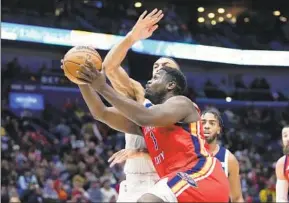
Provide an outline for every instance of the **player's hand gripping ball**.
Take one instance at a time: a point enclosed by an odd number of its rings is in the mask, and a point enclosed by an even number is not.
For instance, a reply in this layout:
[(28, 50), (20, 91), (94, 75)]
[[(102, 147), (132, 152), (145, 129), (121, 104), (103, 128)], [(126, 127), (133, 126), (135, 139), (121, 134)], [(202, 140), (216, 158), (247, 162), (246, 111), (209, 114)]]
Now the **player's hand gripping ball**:
[(96, 69), (101, 70), (102, 66), (102, 59), (98, 52), (93, 48), (88, 46), (76, 46), (69, 50), (65, 55), (63, 60), (62, 61), (62, 68), (64, 71), (65, 76), (72, 82), (79, 85), (85, 84), (84, 82), (78, 79), (79, 75), (79, 70), (81, 69), (81, 65), (85, 64), (87, 60), (91, 61)]
[(81, 65), (81, 67), (79, 71), (77, 71), (78, 75), (78, 80), (82, 82), (85, 84), (90, 85), (94, 90), (98, 91), (102, 90), (102, 89), (106, 83), (106, 78), (104, 72), (104, 66), (100, 72), (97, 68), (96, 68), (94, 63), (91, 60), (87, 59), (85, 63)]

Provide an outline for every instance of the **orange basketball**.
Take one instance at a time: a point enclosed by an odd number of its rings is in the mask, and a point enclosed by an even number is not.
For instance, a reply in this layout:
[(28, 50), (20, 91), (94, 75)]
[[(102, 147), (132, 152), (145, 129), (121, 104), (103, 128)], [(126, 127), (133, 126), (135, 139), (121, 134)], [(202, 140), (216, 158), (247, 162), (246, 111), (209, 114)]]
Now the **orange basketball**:
[(84, 84), (76, 78), (78, 76), (77, 72), (80, 68), (80, 65), (85, 63), (85, 59), (90, 59), (95, 65), (95, 67), (99, 70), (101, 70), (102, 66), (102, 59), (98, 52), (93, 48), (92, 47), (84, 46), (76, 46), (69, 50), (65, 55), (63, 61), (63, 68), (65, 76), (72, 82), (78, 84)]

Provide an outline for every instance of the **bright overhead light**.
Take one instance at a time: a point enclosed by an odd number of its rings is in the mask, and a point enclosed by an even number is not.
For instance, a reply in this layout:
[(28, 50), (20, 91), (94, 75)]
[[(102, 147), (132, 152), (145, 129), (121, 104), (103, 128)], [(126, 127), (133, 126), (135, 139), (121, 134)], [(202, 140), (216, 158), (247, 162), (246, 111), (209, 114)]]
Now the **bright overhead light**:
[(280, 18), (280, 21), (285, 22), (287, 21), (287, 18), (283, 16), (280, 16), (279, 20)]
[(225, 9), (223, 8), (219, 8), (218, 10), (218, 14), (219, 13), (221, 14), (225, 12)]
[(142, 7), (142, 3), (140, 2), (135, 2), (134, 6), (137, 8), (138, 8)]
[(213, 13), (209, 13), (208, 16), (210, 18), (214, 18), (215, 16), (215, 14)]
[(223, 17), (219, 17), (218, 20), (219, 22), (223, 22), (224, 20), (224, 18)]
[(198, 20), (199, 23), (202, 23), (206, 20), (202, 17), (199, 17)]
[(226, 102), (231, 102), (232, 100), (232, 98), (230, 97), (226, 97)]
[(216, 25), (216, 21), (214, 20), (212, 20), (211, 23), (212, 25)]
[(280, 16), (281, 14), (281, 12), (277, 10), (276, 9), (273, 13), (274, 16)]
[(233, 14), (230, 13), (226, 14), (227, 19), (228, 18), (231, 18), (233, 16), (231, 15)]
[(236, 18), (234, 16), (231, 20), (232, 23), (236, 23)]
[(196, 10), (198, 10), (198, 12), (204, 12), (205, 9), (202, 7), (200, 7)]
[(247, 16), (245, 19), (244, 17), (244, 22), (248, 23), (250, 20)]

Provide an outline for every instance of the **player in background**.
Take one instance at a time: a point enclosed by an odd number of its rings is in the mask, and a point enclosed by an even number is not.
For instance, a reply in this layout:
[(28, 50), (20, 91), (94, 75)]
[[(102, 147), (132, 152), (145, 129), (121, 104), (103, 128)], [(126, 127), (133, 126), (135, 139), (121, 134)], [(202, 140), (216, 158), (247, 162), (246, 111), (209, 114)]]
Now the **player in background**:
[(289, 172), (289, 125), (282, 128), (282, 141), (284, 157), (283, 155), (277, 162), (275, 170), (276, 175), (277, 179), (276, 184), (276, 202), (288, 202), (288, 190)]
[(204, 135), (206, 140), (209, 145), (209, 149), (210, 153), (220, 161), (227, 177), (228, 177), (230, 186), (230, 196), (231, 202), (244, 202), (241, 186), (239, 172), (239, 165), (238, 161), (234, 155), (227, 149), (219, 145), (217, 141), (218, 137), (222, 133), (223, 124), (222, 120), (219, 114), (220, 113), (213, 109), (209, 109), (202, 112), (201, 119), (203, 127)]

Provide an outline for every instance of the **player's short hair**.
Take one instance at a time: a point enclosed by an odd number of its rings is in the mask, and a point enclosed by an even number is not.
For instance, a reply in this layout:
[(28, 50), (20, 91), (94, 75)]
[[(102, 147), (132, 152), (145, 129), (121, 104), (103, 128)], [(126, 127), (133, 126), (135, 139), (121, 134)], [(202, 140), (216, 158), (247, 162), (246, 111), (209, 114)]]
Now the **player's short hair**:
[(212, 108), (207, 108), (209, 109), (204, 110), (201, 115), (203, 116), (204, 115), (207, 113), (210, 113), (214, 115), (217, 119), (222, 130), (223, 131), (224, 126), (223, 121), (219, 112), (219, 111), (216, 110)]
[(164, 58), (162, 59), (168, 59), (174, 62), (178, 67), (180, 70), (180, 67), (177, 61), (174, 59), (173, 58), (164, 56), (165, 57), (160, 57), (160, 59)]
[(177, 95), (184, 95), (186, 93), (187, 89), (187, 83), (186, 78), (183, 73), (179, 70), (178, 69), (165, 66), (165, 67), (162, 68), (172, 79), (176, 84), (176, 88), (174, 89), (174, 93)]

